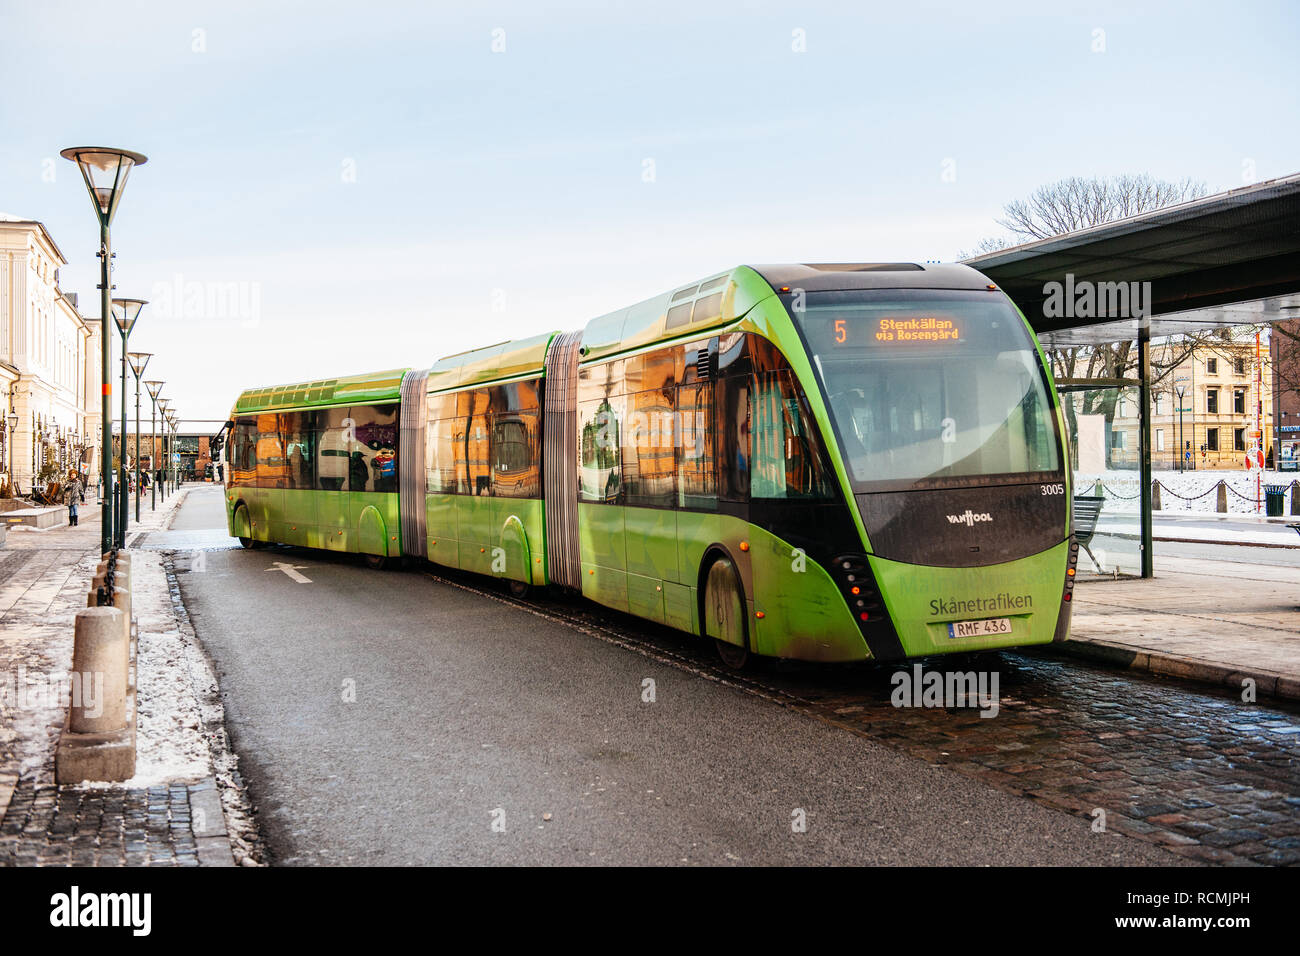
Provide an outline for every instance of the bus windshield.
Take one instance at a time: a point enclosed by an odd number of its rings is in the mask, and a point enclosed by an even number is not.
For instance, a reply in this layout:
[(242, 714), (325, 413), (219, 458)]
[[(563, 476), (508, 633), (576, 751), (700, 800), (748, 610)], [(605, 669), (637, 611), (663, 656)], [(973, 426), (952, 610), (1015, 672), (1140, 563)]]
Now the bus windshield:
[(881, 290), (869, 291), (806, 293), (802, 302), (789, 298), (791, 313), (802, 334), (830, 410), (837, 438), (856, 493), (964, 483), (960, 480), (1059, 472), (1062, 466), (1052, 404), (1032, 337), (1018, 314), (1001, 293), (952, 290)]

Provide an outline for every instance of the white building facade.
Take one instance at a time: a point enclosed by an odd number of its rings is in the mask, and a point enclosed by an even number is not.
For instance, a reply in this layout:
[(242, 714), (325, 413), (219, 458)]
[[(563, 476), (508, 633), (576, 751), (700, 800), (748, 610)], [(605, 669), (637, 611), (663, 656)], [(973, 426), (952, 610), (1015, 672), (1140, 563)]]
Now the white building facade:
[(0, 456), (0, 486), (23, 493), (75, 467), (93, 481), (98, 467), (101, 385), (101, 333), (99, 320), (88, 321), (79, 313), (76, 297), (59, 289), (59, 269), (68, 263), (44, 226), (38, 221), (0, 214), (0, 398), (4, 402), (3, 452)]

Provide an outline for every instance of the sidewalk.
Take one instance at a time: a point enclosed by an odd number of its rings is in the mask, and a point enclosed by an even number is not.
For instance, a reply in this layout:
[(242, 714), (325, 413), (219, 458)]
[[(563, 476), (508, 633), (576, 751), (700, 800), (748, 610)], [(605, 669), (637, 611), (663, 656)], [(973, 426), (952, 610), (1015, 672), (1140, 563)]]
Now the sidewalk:
[(1070, 641), (1053, 647), (1075, 655), (1156, 673), (1222, 684), (1240, 691), (1246, 678), (1254, 679), (1257, 696), (1300, 700), (1300, 567), (1267, 566), (1188, 558), (1157, 556), (1155, 579), (1081, 579), (1076, 588)]
[[(207, 736), (216, 736), (205, 721), (198, 688), (205, 663), (178, 619), (162, 554), (135, 550), (133, 562), (133, 612), (139, 624), (137, 776), (121, 784), (93, 783), (62, 787), (54, 784), (54, 751), (67, 709), (67, 671), (71, 663), (74, 615), (82, 606), (99, 555), (101, 527), (99, 507), (82, 507), (79, 525), (48, 528), (11, 528), (0, 556), (0, 793), (0, 865), (233, 865), (236, 858)], [(151, 512), (149, 497), (142, 500), (141, 522), (135, 523), (133, 501), (127, 535), (128, 547), (142, 534), (167, 527), (188, 490), (184, 487)]]
[[(1260, 518), (1237, 515), (1180, 515), (1174, 518), (1157, 513), (1153, 529), (1153, 540), (1158, 541), (1186, 543), (1229, 544), (1300, 550), (1300, 535), (1287, 525), (1300, 523), (1300, 515), (1281, 518)], [(1136, 515), (1108, 516), (1103, 513), (1095, 534), (1137, 540), (1141, 533)]]

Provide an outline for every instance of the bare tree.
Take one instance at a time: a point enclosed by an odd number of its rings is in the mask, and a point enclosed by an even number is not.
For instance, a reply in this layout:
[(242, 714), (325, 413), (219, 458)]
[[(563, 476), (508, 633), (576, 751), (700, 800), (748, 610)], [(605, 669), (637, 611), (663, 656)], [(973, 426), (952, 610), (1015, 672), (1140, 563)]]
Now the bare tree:
[[(997, 251), (1016, 243), (1039, 240), (1117, 220), (1207, 195), (1206, 184), (1187, 179), (1174, 182), (1156, 179), (1147, 174), (1092, 178), (1071, 177), (1037, 188), (1029, 197), (1006, 204), (998, 224), (1011, 233), (1011, 239), (995, 237), (981, 240), (971, 255), (963, 251), (961, 258)], [(1098, 346), (1055, 348), (1047, 352), (1057, 379), (1125, 378), (1135, 371), (1140, 357), (1133, 341)], [(1203, 335), (1188, 335), (1164, 351), (1168, 359), (1152, 369), (1153, 389), (1188, 355), (1211, 340), (1230, 343), (1225, 329)], [(1102, 388), (1085, 393), (1083, 414), (1104, 414), (1108, 428), (1112, 421), (1119, 396), (1117, 388)], [(1064, 403), (1071, 436), (1075, 433), (1075, 403)]]
[(1008, 248), (1014, 244), (1012, 240), (1000, 237), (989, 237), (981, 240), (973, 249), (959, 251), (958, 258), (963, 260)]
[(1004, 217), (997, 222), (1022, 242), (1046, 238), (1122, 219), (1156, 209), (1205, 196), (1208, 190), (1205, 184), (1186, 179), (1176, 182), (1157, 180), (1146, 174), (1087, 179), (1072, 177), (1036, 189), (1027, 199), (1014, 201), (1004, 206)]

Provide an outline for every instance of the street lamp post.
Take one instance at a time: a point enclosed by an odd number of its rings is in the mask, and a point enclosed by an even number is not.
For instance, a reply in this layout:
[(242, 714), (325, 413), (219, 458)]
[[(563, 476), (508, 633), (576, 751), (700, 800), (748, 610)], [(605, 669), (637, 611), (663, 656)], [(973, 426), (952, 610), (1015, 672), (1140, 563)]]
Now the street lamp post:
[(132, 352), (127, 355), (135, 378), (135, 402), (136, 406), (135, 425), (135, 485), (136, 489), (135, 512), (135, 519), (138, 524), (140, 520), (141, 501), (140, 432), (140, 387), (142, 375), (151, 357), (151, 353)]
[(178, 458), (178, 447), (179, 419), (174, 409), (169, 409), (171, 430), (171, 453), (169, 457), (169, 465), (171, 472), (172, 489), (174, 494), (179, 490), (180, 478), (180, 472)]
[(8, 428), (9, 438), (8, 442), (9, 460), (9, 482), (10, 494), (16, 496), (17, 492), (16, 483), (14, 479), (14, 436), (19, 420), (19, 415), (15, 412), (11, 412), (8, 417)]
[(1184, 446), (1185, 442), (1183, 424), (1183, 413), (1187, 410), (1184, 406), (1184, 400), (1187, 390), (1186, 379), (1181, 378), (1176, 380), (1174, 388), (1178, 401), (1179, 423), (1179, 471), (1184, 473), (1187, 456), (1187, 451)]
[(150, 463), (151, 476), (151, 511), (156, 510), (157, 499), (158, 457), (158, 448), (156, 434), (158, 397), (164, 382), (159, 380), (151, 380), (144, 383), (151, 397)]
[(170, 424), (171, 410), (171, 399), (162, 399), (159, 403), (164, 441), (164, 446), (162, 456), (162, 470), (161, 475), (164, 491), (164, 498), (171, 490), (169, 486), (170, 478), (170, 462), (172, 451), (172, 445)]
[(110, 273), (111, 259), (110, 226), (122, 196), (131, 168), (148, 161), (142, 154), (118, 149), (98, 147), (75, 147), (61, 150), (62, 157), (77, 163), (92, 199), (100, 223), (101, 295), (101, 377), (102, 393), (101, 406), (102, 475), (105, 491), (105, 504), (101, 511), (101, 548), (106, 552), (113, 548), (113, 515), (109, 503), (113, 477), (111, 455), (112, 421), (110, 368), (112, 344), (109, 335), (109, 326), (111, 290)]
[(168, 454), (167, 443), (168, 432), (167, 417), (167, 409), (170, 404), (170, 398), (161, 398), (158, 402), (160, 421), (160, 460), (158, 477), (161, 489), (164, 502), (168, 492), (166, 482)]
[(165, 467), (169, 489), (174, 494), (176, 490), (174, 459), (176, 454), (176, 444), (174, 423), (172, 409), (168, 409), (168, 453)]
[(117, 532), (117, 543), (119, 548), (125, 548), (125, 539), (128, 523), (129, 497), (129, 481), (126, 454), (126, 436), (128, 421), (126, 395), (126, 377), (128, 362), (127, 352), (129, 336), (146, 301), (137, 299), (112, 299), (112, 306), (116, 324), (122, 337), (121, 379), (122, 383), (121, 409), (122, 419), (122, 436), (120, 462), (121, 488), (119, 496), (120, 517)]

